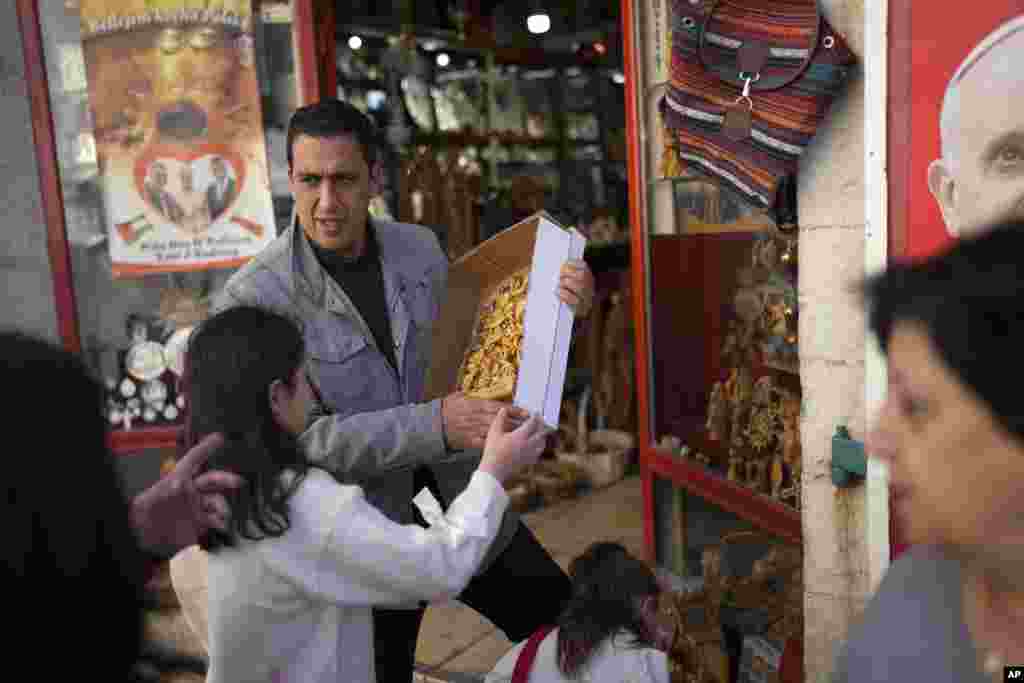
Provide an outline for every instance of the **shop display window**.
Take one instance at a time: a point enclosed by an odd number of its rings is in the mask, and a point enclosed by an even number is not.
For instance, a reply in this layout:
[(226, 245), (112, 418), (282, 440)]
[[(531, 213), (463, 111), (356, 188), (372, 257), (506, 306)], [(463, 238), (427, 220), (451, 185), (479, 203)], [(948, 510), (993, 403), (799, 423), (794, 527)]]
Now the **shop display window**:
[(292, 39), (292, 8), (290, 2), (227, 2), (215, 9), (197, 9), (190, 2), (164, 2), (158, 10), (141, 9), (135, 14), (116, 4), (39, 0), (35, 5), (44, 66), (70, 274), (55, 272), (59, 305), (69, 307), (82, 357), (105, 387), (114, 449), (124, 451), (172, 445), (182, 420), (184, 398), (178, 392), (184, 344), (189, 331), (207, 315), (212, 296), (241, 263), (264, 246), (286, 226), (291, 216), (284, 145), (286, 120), (296, 105), (296, 71)]

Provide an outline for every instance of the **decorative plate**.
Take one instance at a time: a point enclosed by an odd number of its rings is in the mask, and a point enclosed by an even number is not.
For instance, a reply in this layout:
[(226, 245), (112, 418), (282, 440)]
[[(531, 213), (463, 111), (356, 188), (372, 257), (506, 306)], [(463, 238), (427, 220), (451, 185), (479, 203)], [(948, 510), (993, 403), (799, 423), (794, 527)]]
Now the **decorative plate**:
[(128, 351), (125, 362), (127, 372), (133, 377), (141, 381), (146, 382), (157, 378), (166, 370), (167, 366), (163, 346), (155, 341), (146, 341), (135, 345)]

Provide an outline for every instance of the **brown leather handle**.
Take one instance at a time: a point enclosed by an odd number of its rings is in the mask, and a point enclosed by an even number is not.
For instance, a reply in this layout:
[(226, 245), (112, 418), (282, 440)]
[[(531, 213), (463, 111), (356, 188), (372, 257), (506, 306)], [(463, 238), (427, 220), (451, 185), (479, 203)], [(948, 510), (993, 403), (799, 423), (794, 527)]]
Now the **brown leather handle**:
[[(807, 56), (798, 68), (790, 74), (773, 78), (762, 77), (755, 81), (750, 82), (750, 91), (768, 91), (781, 89), (794, 81), (802, 75), (810, 65), (820, 37), (822, 21), (821, 11), (818, 0), (813, 0), (815, 9), (815, 25), (813, 39), (809, 45)], [(725, 77), (721, 69), (712, 68), (704, 59), (705, 34), (716, 9), (724, 0), (708, 0), (709, 4), (707, 11), (699, 28), (697, 51), (698, 59), (704, 69), (724, 81), (739, 88), (743, 87), (744, 79), (740, 78), (738, 70), (735, 81)]]

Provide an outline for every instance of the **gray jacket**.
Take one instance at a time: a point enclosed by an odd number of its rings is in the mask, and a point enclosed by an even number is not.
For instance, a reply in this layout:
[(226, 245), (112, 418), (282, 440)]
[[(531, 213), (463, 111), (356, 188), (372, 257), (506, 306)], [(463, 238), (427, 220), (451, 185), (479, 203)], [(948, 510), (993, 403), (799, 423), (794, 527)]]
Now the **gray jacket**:
[[(314, 420), (300, 439), (310, 458), (324, 463), (338, 478), (363, 486), (367, 499), (392, 521), (412, 523), (413, 466), (429, 464), (448, 503), (464, 489), (478, 463), (480, 451), (453, 453), (445, 450), (442, 435), (440, 399), (421, 403), (434, 323), (438, 316), (447, 276), (447, 261), (433, 233), (422, 226), (371, 220), (380, 250), (385, 293), (398, 368), (397, 374), (378, 348), (371, 331), (341, 287), (320, 266), (304, 234), (296, 222), (228, 280), (213, 302), (214, 313), (238, 304), (256, 305), (298, 318), (303, 326), (311, 380), (321, 399)], [(518, 525), (518, 514), (508, 511), (497, 538), (482, 565), (481, 572), (506, 547)]]

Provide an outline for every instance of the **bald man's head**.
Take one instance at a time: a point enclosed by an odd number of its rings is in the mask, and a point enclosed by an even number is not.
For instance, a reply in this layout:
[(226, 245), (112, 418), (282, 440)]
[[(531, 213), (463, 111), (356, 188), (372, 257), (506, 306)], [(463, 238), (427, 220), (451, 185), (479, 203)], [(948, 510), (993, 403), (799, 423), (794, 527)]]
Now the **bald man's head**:
[(954, 236), (977, 232), (998, 220), (1024, 214), (1024, 72), (1021, 68), (1021, 56), (1024, 52), (1024, 14), (1005, 23), (987, 36), (971, 51), (950, 80), (943, 101), (940, 122), (942, 158), (933, 161), (928, 170), (929, 186), (941, 209), (949, 232)]

